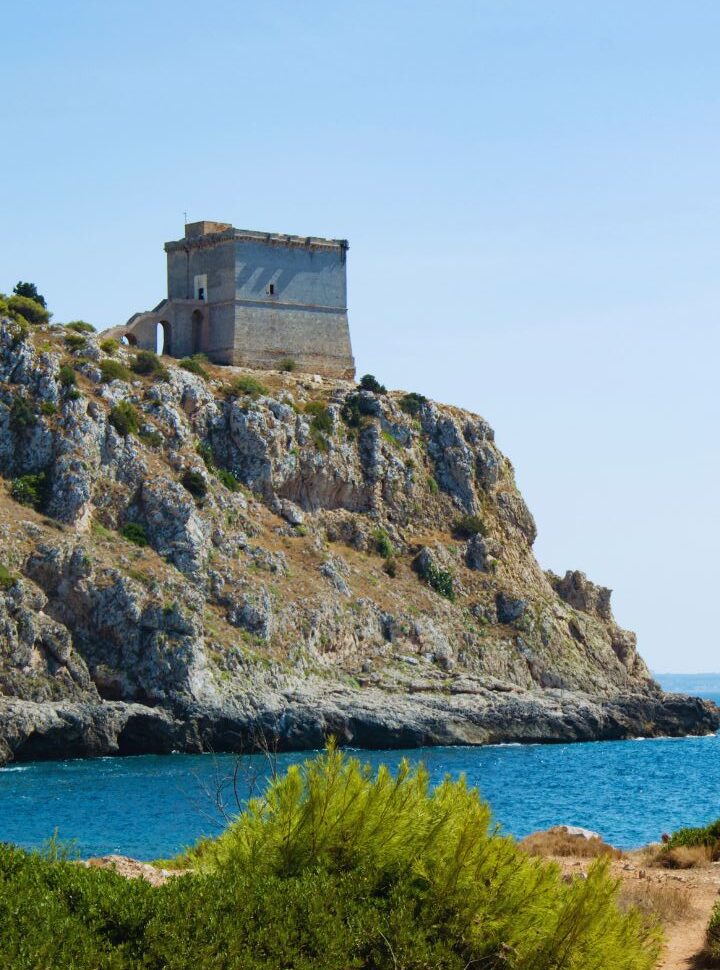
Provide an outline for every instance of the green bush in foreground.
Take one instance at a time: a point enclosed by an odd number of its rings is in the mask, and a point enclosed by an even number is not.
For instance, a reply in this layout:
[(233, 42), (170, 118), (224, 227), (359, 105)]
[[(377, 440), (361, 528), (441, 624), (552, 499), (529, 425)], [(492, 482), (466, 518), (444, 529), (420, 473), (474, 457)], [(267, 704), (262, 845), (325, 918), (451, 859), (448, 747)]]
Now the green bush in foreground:
[(622, 915), (616, 904), (617, 885), (602, 862), (593, 866), (586, 879), (564, 883), (557, 867), (529, 856), (491, 827), (489, 807), (462, 781), (447, 781), (431, 792), (426, 771), (403, 764), (394, 778), (386, 768), (373, 775), (370, 768), (331, 749), (323, 756), (291, 769), (246, 809), (218, 840), (201, 842), (184, 860), (196, 869), (156, 889), (115, 875), (0, 847), (0, 967), (72, 967), (76, 970), (127, 968), (151, 970), (352, 970), (467, 970), (650, 970), (659, 955), (659, 936), (634, 909)]

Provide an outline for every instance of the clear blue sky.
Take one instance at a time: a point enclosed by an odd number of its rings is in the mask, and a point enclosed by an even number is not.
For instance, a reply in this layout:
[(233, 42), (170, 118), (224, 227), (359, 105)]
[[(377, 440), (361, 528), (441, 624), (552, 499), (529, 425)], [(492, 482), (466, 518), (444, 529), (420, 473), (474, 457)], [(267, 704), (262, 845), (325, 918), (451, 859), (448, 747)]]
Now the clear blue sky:
[(165, 293), (163, 241), (181, 236), (183, 218), (228, 220), (239, 227), (349, 237), (350, 320), (359, 372), (481, 412), (493, 425), (538, 523), (537, 555), (546, 568), (583, 568), (592, 579), (612, 587), (618, 620), (638, 632), (642, 652), (656, 671), (718, 671), (718, 392), (720, 292), (720, 4), (715, 0), (588, 0), (490, 0), (435, 2), (350, 2), (133, 0), (39, 0), (4, 5), (0, 111), (4, 140), (0, 164), (0, 290), (22, 279), (36, 280), (59, 320), (82, 317), (104, 328), (156, 303)]

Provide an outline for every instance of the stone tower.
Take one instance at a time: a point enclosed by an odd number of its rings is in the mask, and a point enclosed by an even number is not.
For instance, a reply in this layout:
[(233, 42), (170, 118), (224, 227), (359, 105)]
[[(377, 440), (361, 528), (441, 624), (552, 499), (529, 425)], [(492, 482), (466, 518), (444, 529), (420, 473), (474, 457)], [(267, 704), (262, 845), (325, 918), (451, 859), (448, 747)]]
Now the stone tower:
[(166, 243), (168, 295), (154, 310), (133, 315), (125, 327), (113, 330), (141, 348), (156, 349), (158, 325), (162, 327), (163, 353), (180, 358), (203, 352), (212, 362), (262, 369), (277, 368), (286, 361), (292, 361), (298, 370), (336, 378), (354, 378), (354, 369), (348, 321), (346, 272), (348, 241), (242, 230), (225, 223), (204, 221), (186, 225), (184, 238)]

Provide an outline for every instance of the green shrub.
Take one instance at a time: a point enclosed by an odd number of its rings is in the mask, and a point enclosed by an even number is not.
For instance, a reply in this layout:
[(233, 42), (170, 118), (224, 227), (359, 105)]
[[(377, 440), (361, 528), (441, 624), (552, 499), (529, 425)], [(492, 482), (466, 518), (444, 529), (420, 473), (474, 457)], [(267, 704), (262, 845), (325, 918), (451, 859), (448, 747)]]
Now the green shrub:
[(45, 471), (34, 474), (28, 474), (14, 479), (11, 488), (11, 495), (13, 499), (21, 504), (31, 507), (38, 511), (43, 510), (48, 496), (49, 482)]
[(241, 375), (233, 380), (231, 384), (226, 387), (226, 393), (230, 396), (248, 395), (253, 398), (265, 395), (268, 393), (267, 387), (254, 378), (248, 375)]
[(706, 943), (705, 950), (706, 962), (700, 963), (697, 966), (710, 967), (720, 967), (720, 901), (714, 905), (706, 933)]
[(8, 308), (13, 315), (21, 317), (30, 324), (37, 325), (42, 325), (48, 323), (51, 315), (44, 306), (32, 299), (21, 295), (13, 295), (7, 299)]
[(215, 473), (216, 470), (212, 446), (206, 442), (201, 442), (196, 449), (197, 453), (202, 459), (206, 467), (211, 473)]
[(311, 426), (311, 430), (318, 433), (327, 434), (332, 433), (333, 427), (333, 420), (331, 412), (324, 402), (320, 401), (314, 401), (306, 404), (304, 408), (305, 413), (312, 416)]
[(208, 490), (207, 483), (204, 477), (200, 472), (193, 470), (186, 470), (182, 476), (181, 481), (184, 488), (192, 495), (196, 498), (201, 499), (205, 498)]
[[(529, 857), (491, 826), (490, 809), (464, 781), (446, 780), (432, 792), (423, 766), (413, 771), (405, 761), (394, 776), (382, 767), (374, 778), (370, 769), (330, 748), (328, 754), (289, 769), (285, 776), (273, 782), (264, 798), (251, 801), (246, 811), (215, 841), (202, 843), (184, 860), (213, 877), (234, 880), (241, 874), (264, 886), (268, 909), (274, 885), (287, 891), (289, 924), (294, 927), (296, 893), (313, 877), (330, 916), (316, 927), (329, 947), (343, 942), (335, 963), (322, 960), (322, 939), (315, 938), (316, 951), (305, 952), (308, 967), (405, 967), (420, 968), (509, 967), (538, 970), (563, 967), (578, 970), (649, 970), (658, 954), (657, 934), (645, 929), (638, 913), (620, 914), (615, 902), (618, 884), (608, 877), (607, 863), (594, 864), (587, 879), (564, 883), (557, 867)], [(306, 898), (299, 912), (312, 913), (310, 927), (319, 916)], [(283, 967), (295, 947), (285, 938)], [(196, 885), (205, 900), (215, 885)], [(195, 931), (186, 926), (189, 940), (200, 933), (199, 913)], [(230, 900), (222, 907), (231, 919)], [(247, 919), (232, 924), (248, 926)]]
[(386, 387), (379, 382), (373, 375), (367, 374), (360, 379), (359, 384), (362, 389), (376, 394), (383, 395), (387, 393)]
[(442, 568), (435, 563), (428, 557), (416, 561), (416, 568), (419, 574), (428, 584), (433, 590), (451, 601), (455, 600), (454, 578), (451, 572)]
[(100, 368), (103, 381), (108, 383), (115, 380), (128, 381), (132, 380), (132, 374), (128, 368), (119, 360), (109, 359), (105, 359), (100, 362)]
[(134, 522), (129, 522), (121, 529), (121, 535), (128, 541), (143, 548), (149, 544), (145, 529), (140, 523)]
[(282, 372), (289, 373), (293, 372), (297, 369), (297, 365), (295, 361), (291, 359), (286, 359), (280, 362), (279, 369)]
[(75, 372), (71, 366), (67, 364), (64, 364), (59, 368), (58, 377), (59, 382), (63, 388), (71, 388), (76, 386), (77, 380)]
[(210, 377), (209, 373), (204, 366), (207, 362), (207, 357), (203, 354), (195, 354), (195, 355), (181, 359), (178, 365), (189, 372), (197, 375), (206, 380)]
[(372, 401), (369, 401), (358, 393), (352, 393), (346, 397), (341, 409), (341, 418), (348, 427), (354, 428), (358, 428), (362, 427), (366, 420), (372, 417), (375, 413)]
[(34, 283), (19, 281), (13, 289), (13, 294), (30, 299), (39, 304), (42, 308), (47, 309), (47, 304), (45, 298), (38, 292), (37, 287)]
[(232, 492), (237, 492), (241, 490), (241, 484), (233, 472), (226, 469), (217, 469), (217, 477), (228, 490)]
[(422, 406), (426, 404), (428, 399), (419, 393), (414, 392), (410, 392), (402, 396), (399, 402), (400, 408), (406, 413), (414, 417), (420, 412)]
[(86, 346), (86, 339), (82, 334), (74, 333), (69, 333), (65, 335), (65, 344), (73, 353), (82, 349)]
[(120, 342), (113, 338), (107, 338), (100, 341), (99, 346), (103, 353), (113, 356), (116, 353), (120, 346)]
[(24, 397), (18, 395), (13, 398), (9, 413), (9, 422), (12, 429), (20, 433), (27, 428), (33, 426), (36, 422), (36, 415), (30, 402)]
[(0, 564), (0, 589), (6, 590), (13, 586), (17, 578), (4, 564)]
[(476, 515), (463, 515), (455, 521), (453, 528), (454, 534), (459, 538), (467, 539), (476, 535), (487, 536), (487, 528), (482, 519)]
[(168, 373), (161, 360), (155, 352), (148, 350), (140, 350), (136, 355), (131, 367), (134, 372), (139, 375), (149, 375), (157, 379), (167, 379)]
[(70, 322), (65, 325), (65, 328), (81, 334), (96, 333), (96, 328), (91, 324), (81, 320), (80, 320)]
[(675, 848), (684, 847), (706, 846), (711, 849), (713, 859), (720, 859), (720, 818), (703, 827), (687, 827), (677, 830), (671, 834), (669, 838), (664, 838), (663, 850), (668, 851)]
[(132, 404), (126, 401), (121, 401), (112, 408), (109, 415), (109, 421), (122, 437), (132, 433), (137, 433), (139, 426), (139, 417), (138, 413)]
[(390, 558), (394, 556), (395, 550), (388, 534), (384, 528), (378, 528), (374, 530), (373, 537), (376, 550), (383, 558)]
[(57, 407), (53, 402), (49, 401), (42, 401), (40, 408), (43, 415), (48, 416), (54, 416), (57, 412)]

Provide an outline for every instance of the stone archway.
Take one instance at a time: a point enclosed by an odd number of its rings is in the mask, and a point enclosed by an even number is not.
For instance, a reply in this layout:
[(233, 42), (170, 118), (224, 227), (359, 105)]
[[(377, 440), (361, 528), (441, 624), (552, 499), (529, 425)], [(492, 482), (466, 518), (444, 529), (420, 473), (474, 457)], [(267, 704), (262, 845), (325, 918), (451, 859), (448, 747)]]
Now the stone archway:
[(134, 347), (137, 346), (137, 339), (135, 335), (129, 332), (121, 335), (121, 343), (125, 344), (125, 345)]
[(166, 320), (162, 320), (157, 323), (156, 330), (156, 350), (159, 355), (172, 355), (172, 332), (170, 323)]
[(204, 314), (199, 310), (195, 310), (192, 314), (191, 322), (192, 326), (192, 354), (196, 354), (205, 351), (204, 340)]

